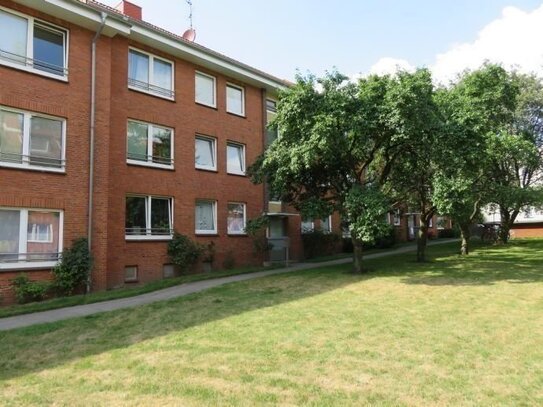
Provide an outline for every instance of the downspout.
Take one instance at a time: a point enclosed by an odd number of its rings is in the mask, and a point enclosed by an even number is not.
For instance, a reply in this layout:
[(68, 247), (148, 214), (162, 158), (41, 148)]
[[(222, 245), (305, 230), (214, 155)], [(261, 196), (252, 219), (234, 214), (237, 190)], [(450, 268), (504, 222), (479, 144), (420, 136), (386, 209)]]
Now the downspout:
[[(93, 219), (93, 205), (94, 183), (94, 151), (96, 111), (96, 45), (105, 25), (107, 17), (107, 13), (103, 12), (101, 14), (101, 24), (96, 33), (92, 41), (91, 48), (91, 93), (90, 116), (89, 152), (89, 171), (88, 200), (88, 237), (87, 235), (89, 253), (91, 251), (92, 245)], [(91, 274), (90, 272), (87, 282), (86, 292), (89, 293), (91, 289)]]

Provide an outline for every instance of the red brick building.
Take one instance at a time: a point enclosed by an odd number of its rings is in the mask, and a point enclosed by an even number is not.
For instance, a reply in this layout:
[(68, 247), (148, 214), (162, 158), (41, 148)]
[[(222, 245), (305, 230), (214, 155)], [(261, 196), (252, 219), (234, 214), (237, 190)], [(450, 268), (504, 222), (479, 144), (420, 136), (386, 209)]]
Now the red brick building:
[[(4, 303), (12, 302), (11, 280), (23, 271), (32, 279), (48, 279), (60, 253), (76, 238), (90, 237), (93, 257), (92, 290), (101, 290), (163, 278), (173, 274), (166, 251), (174, 230), (186, 235), (203, 244), (214, 241), (216, 250), (215, 263), (219, 268), (226, 257), (234, 258), (237, 266), (262, 261), (254, 255), (252, 240), (243, 233), (244, 222), (269, 211), (263, 186), (252, 185), (244, 170), (263, 150), (267, 139), (275, 135), (266, 130), (266, 122), (274, 113), (274, 96), (287, 84), (279, 79), (142, 21), (140, 8), (124, 1), (116, 10), (92, 1), (64, 0), (39, 1), (21, 0), (0, 0), (0, 294)], [(301, 257), (299, 216), (275, 211), (273, 237), (289, 236), (290, 258)]]

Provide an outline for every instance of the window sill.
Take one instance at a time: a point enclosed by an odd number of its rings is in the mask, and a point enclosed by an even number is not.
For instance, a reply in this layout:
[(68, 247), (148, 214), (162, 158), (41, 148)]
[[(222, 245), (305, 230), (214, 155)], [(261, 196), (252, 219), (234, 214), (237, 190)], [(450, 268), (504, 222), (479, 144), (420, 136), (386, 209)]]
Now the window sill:
[(195, 166), (195, 169), (200, 171), (204, 171), (218, 173), (218, 170), (215, 168), (203, 167)]
[(217, 111), (218, 111), (217, 105), (212, 105), (201, 102), (195, 100), (196, 105), (211, 109)]
[(246, 173), (231, 172), (227, 171), (228, 176), (229, 175), (232, 175), (242, 177), (247, 177)]
[(58, 261), (44, 261), (40, 262), (36, 262), (4, 263), (0, 263), (0, 271), (7, 271), (28, 270), (38, 270), (49, 269), (55, 267), (58, 263)]
[(165, 165), (149, 162), (134, 160), (127, 159), (127, 164), (130, 165), (143, 167), (147, 167), (157, 169), (161, 169), (165, 170), (174, 171), (174, 166), (172, 165)]
[(65, 168), (59, 168), (43, 167), (26, 165), (22, 164), (12, 163), (0, 161), (0, 167), (22, 170), (34, 171), (41, 172), (45, 172), (61, 174), (66, 174)]
[(173, 236), (171, 235), (154, 235), (156, 236), (148, 235), (150, 236), (142, 235), (125, 235), (125, 240), (128, 241), (168, 241), (172, 240)]
[(66, 76), (57, 75), (53, 74), (27, 66), (14, 63), (0, 59), (0, 65), (23, 71), (41, 76), (51, 79), (66, 83), (68, 82), (68, 77)]
[(135, 86), (128, 85), (128, 89), (137, 92), (145, 94), (175, 103), (175, 97), (169, 97), (156, 92), (149, 91)]
[(227, 233), (227, 236), (230, 237), (248, 237), (248, 234), (246, 233), (238, 233), (231, 232)]
[(218, 232), (216, 231), (208, 231), (210, 232), (202, 231), (195, 231), (195, 235), (198, 236), (208, 236), (206, 237), (213, 236), (219, 236)]
[(233, 112), (227, 110), (226, 113), (230, 115), (244, 119), (247, 119), (247, 115), (246, 117), (245, 113), (241, 114)]

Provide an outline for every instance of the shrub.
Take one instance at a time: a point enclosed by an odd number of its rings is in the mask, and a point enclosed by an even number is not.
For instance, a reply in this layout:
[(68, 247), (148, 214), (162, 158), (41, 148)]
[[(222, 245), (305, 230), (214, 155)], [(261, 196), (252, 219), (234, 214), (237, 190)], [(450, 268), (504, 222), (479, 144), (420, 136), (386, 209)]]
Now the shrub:
[(171, 240), (168, 244), (168, 249), (167, 251), (173, 263), (179, 268), (181, 272), (186, 272), (191, 266), (195, 264), (202, 255), (204, 251), (203, 246), (193, 241), (188, 237), (176, 232)]
[(25, 274), (21, 274), (13, 279), (12, 282), (17, 300), (21, 304), (31, 302), (40, 301), (44, 300), (48, 293), (51, 287), (51, 283), (44, 281), (31, 281)]
[(459, 233), (457, 229), (441, 229), (439, 230), (438, 231), (438, 238), (454, 238), (459, 237)]
[(53, 270), (54, 278), (54, 286), (58, 293), (62, 295), (71, 295), (76, 291), (84, 287), (88, 283), (92, 266), (92, 260), (90, 252), (88, 248), (88, 240), (85, 238), (80, 238), (73, 241), (71, 247), (63, 251), (60, 262)]
[(332, 254), (336, 252), (338, 248), (338, 244), (341, 239), (339, 235), (332, 233), (324, 233), (320, 230), (316, 230), (311, 232), (302, 234), (302, 239), (305, 257), (309, 259), (314, 257)]

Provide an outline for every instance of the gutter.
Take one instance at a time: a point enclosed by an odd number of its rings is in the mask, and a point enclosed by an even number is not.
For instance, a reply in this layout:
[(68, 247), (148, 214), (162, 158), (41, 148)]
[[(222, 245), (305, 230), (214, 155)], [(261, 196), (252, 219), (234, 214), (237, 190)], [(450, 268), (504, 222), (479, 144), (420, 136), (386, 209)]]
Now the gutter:
[[(89, 168), (88, 203), (88, 237), (87, 235), (89, 253), (91, 252), (92, 246), (93, 218), (93, 205), (94, 183), (94, 155), (96, 111), (96, 48), (97, 42), (104, 28), (106, 22), (107, 16), (106, 12), (101, 12), (101, 23), (92, 41), (91, 48), (91, 90), (90, 113), (89, 155)], [(91, 273), (90, 273), (87, 281), (86, 292), (89, 293), (91, 289)]]

